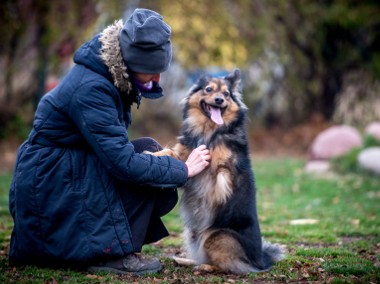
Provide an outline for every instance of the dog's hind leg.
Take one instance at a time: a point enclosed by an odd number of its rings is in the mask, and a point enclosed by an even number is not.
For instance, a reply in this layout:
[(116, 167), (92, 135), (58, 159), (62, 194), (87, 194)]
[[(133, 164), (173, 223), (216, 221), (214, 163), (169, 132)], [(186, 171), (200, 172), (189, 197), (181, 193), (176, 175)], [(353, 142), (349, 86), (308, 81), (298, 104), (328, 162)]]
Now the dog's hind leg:
[(204, 243), (204, 250), (207, 257), (210, 265), (218, 267), (221, 271), (234, 273), (237, 274), (242, 274), (252, 272), (258, 272), (250, 263), (241, 245), (237, 239), (236, 234), (232, 231), (224, 229), (219, 229), (221, 230), (216, 230), (208, 236), (207, 240)]

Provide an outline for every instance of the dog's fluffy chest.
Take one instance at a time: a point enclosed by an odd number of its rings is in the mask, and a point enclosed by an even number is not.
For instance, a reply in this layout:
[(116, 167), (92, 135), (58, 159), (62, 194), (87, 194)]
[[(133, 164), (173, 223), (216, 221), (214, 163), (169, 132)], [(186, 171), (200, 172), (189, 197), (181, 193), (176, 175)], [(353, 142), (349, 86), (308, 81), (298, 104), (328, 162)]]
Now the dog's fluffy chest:
[(234, 163), (233, 155), (226, 145), (220, 145), (210, 150), (211, 154), (211, 161), (209, 167), (200, 174), (192, 178), (185, 184), (182, 199), (182, 207), (185, 219), (188, 219), (189, 223), (204, 224), (201, 226), (206, 228), (213, 218), (213, 212), (216, 207), (226, 203), (228, 199), (233, 193)]

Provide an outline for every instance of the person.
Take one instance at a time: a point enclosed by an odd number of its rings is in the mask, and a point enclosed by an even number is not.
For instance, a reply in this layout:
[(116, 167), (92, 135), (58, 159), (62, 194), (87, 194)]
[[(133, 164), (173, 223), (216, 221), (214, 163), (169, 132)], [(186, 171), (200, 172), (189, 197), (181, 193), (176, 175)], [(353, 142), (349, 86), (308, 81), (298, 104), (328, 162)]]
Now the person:
[(142, 274), (159, 271), (162, 267), (158, 259), (142, 256), (141, 251), (143, 244), (155, 242), (167, 236), (168, 232), (160, 218), (176, 205), (178, 197), (176, 188), (184, 184), (188, 178), (198, 174), (208, 166), (210, 158), (209, 150), (203, 144), (194, 150), (185, 162), (169, 157), (158, 157), (143, 153), (147, 151), (153, 152), (163, 148), (152, 138), (141, 138), (129, 141), (127, 130), (131, 122), (131, 108), (135, 103), (139, 105), (142, 97), (156, 99), (164, 95), (159, 83), (160, 74), (168, 68), (172, 57), (171, 38), (171, 28), (163, 20), (161, 14), (145, 9), (136, 9), (125, 23), (120, 19), (77, 49), (74, 58), (75, 65), (55, 88), (43, 96), (38, 105), (30, 135), (20, 147), (17, 155), (9, 198), (10, 211), (14, 221), (8, 260), (14, 265), (45, 265), (81, 267), (94, 271)]

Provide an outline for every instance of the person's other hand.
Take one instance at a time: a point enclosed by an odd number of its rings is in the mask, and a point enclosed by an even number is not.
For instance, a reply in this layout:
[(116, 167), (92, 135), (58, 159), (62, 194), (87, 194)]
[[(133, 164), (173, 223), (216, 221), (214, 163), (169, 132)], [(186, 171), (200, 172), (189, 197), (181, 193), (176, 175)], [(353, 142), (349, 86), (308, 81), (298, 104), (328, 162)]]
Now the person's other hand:
[(192, 151), (189, 156), (186, 162), (185, 162), (187, 166), (188, 170), (188, 177), (192, 177), (198, 174), (204, 170), (209, 164), (211, 157), (209, 150), (207, 149), (205, 145), (201, 145)]

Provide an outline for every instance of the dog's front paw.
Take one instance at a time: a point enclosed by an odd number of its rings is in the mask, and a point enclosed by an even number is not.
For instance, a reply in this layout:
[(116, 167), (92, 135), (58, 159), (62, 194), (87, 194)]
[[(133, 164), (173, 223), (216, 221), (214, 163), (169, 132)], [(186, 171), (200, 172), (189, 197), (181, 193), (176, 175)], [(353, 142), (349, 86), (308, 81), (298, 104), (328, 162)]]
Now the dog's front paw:
[(154, 152), (144, 151), (145, 154), (148, 154), (156, 156), (168, 156), (175, 157), (174, 153), (171, 149), (167, 149), (167, 148), (160, 151), (156, 152)]

